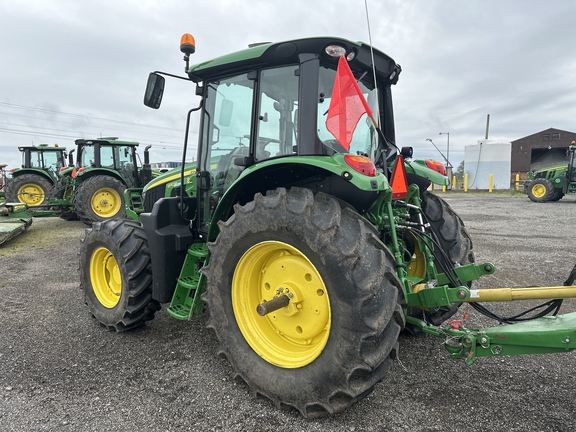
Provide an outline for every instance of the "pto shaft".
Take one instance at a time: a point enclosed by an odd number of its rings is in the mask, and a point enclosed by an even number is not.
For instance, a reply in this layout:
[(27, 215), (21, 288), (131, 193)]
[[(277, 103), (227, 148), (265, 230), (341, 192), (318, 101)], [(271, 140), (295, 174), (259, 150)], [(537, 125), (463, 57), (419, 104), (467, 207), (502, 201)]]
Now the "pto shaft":
[(477, 302), (489, 302), (508, 301), (519, 300), (542, 299), (555, 299), (576, 298), (576, 286), (554, 286), (550, 287), (509, 288), (486, 289), (478, 290), (470, 290), (470, 298), (466, 301), (470, 303)]

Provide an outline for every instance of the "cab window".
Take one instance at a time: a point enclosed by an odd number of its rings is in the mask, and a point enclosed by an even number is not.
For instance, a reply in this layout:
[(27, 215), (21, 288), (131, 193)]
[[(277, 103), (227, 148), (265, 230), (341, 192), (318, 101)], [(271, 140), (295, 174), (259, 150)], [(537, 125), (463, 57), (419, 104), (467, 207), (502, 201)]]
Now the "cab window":
[(296, 115), (298, 111), (298, 77), (296, 76), (297, 66), (288, 66), (274, 69), (262, 70), (260, 77), (260, 87), (258, 126), (258, 134), (255, 151), (255, 160), (259, 161), (272, 157), (294, 154), (296, 150)]

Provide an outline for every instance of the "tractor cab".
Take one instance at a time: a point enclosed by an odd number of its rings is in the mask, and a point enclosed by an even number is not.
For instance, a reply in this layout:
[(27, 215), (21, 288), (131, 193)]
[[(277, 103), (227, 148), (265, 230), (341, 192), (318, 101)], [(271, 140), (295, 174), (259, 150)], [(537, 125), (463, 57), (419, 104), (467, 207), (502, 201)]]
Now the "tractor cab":
[[(363, 44), (336, 38), (311, 38), (286, 42), (259, 44), (239, 52), (186, 68), (189, 79), (197, 83), (197, 93), (202, 97), (200, 134), (197, 158), (195, 190), (187, 193), (197, 197), (198, 215), (196, 228), (200, 238), (208, 233), (217, 208), (226, 195), (233, 202), (245, 203), (252, 199), (255, 192), (265, 193), (268, 188), (300, 186), (332, 194), (350, 203), (360, 212), (365, 212), (378, 196), (372, 192), (381, 189), (386, 180), (376, 175), (387, 174), (387, 158), (397, 152), (391, 145), (395, 138), (390, 86), (397, 81), (401, 68), (388, 56)], [(374, 113), (375, 122), (366, 112), (359, 114), (354, 132), (344, 147), (326, 124), (333, 97), (342, 98), (333, 92), (340, 57), (345, 58), (361, 93)], [(164, 86), (164, 76), (154, 73), (150, 76), (145, 98), (145, 105), (155, 108), (159, 107)], [(364, 177), (352, 173), (365, 174), (364, 170), (373, 170), (373, 186), (359, 189), (355, 183)], [(350, 172), (344, 175), (334, 166), (345, 159)], [(193, 52), (191, 43), (181, 43), (184, 54)], [(377, 67), (372, 71), (372, 54)], [(222, 212), (231, 211), (228, 205)], [(379, 124), (379, 134), (374, 123)]]
[(559, 180), (561, 184), (561, 189), (562, 195), (570, 194), (571, 195), (576, 193), (576, 161), (575, 156), (576, 146), (574, 141), (572, 141), (572, 145), (570, 145), (567, 151), (568, 157), (568, 163), (565, 170), (563, 174), (559, 176)]
[[(53, 181), (57, 180), (57, 174), (60, 169), (66, 165), (66, 147), (59, 147), (56, 143), (53, 147), (46, 144), (42, 144), (37, 146), (27, 146), (19, 147), (22, 157), (22, 167), (17, 171), (24, 170), (30, 170), (41, 171)], [(15, 172), (18, 170), (14, 170), (11, 172)]]
[(129, 187), (138, 187), (138, 167), (136, 151), (139, 143), (135, 142), (121, 141), (116, 138), (104, 138), (92, 140), (80, 139), (75, 141), (77, 148), (77, 155), (76, 168), (78, 176), (88, 176), (95, 171), (101, 172), (105, 172), (121, 179)]

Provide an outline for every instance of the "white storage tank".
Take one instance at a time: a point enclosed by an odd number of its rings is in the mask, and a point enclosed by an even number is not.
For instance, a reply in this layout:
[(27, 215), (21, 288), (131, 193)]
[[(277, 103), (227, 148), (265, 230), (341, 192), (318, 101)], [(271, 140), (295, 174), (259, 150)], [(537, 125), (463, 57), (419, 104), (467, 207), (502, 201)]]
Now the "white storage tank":
[(480, 140), (477, 145), (465, 146), (464, 170), (464, 174), (468, 174), (468, 188), (485, 190), (489, 189), (490, 174), (494, 175), (492, 185), (493, 189), (510, 189), (511, 157), (511, 143), (495, 142), (484, 140)]

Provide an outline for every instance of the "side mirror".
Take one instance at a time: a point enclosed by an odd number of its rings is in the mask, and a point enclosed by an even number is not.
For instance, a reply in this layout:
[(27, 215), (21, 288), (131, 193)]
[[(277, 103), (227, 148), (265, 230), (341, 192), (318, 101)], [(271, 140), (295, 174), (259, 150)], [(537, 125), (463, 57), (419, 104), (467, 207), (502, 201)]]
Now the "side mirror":
[(144, 98), (144, 104), (149, 107), (157, 110), (160, 106), (162, 99), (165, 83), (165, 78), (158, 74), (154, 73), (150, 73), (148, 78), (147, 85)]

